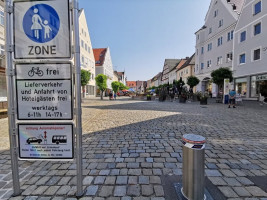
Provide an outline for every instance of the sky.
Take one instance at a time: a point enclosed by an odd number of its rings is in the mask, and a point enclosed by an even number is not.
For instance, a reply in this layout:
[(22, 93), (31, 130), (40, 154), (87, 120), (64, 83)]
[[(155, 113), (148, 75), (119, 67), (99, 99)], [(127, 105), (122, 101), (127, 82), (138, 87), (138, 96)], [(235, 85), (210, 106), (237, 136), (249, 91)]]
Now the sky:
[(189, 57), (195, 52), (195, 32), (204, 25), (204, 20), (210, 4), (210, 0), (79, 0), (79, 7), (84, 8), (93, 48), (102, 48), (109, 47), (114, 70), (121, 71), (125, 71), (128, 81), (134, 81), (141, 80), (145, 81), (150, 79), (158, 73), (162, 71), (165, 59), (177, 59)]

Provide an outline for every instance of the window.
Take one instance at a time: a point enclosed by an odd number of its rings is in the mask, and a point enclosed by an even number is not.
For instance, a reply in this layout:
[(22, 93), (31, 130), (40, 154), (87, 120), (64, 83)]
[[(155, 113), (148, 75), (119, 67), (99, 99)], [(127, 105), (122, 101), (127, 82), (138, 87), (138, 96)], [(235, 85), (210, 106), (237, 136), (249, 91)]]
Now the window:
[(259, 23), (255, 25), (254, 28), (254, 35), (257, 35), (261, 33), (261, 23)]
[(81, 58), (82, 61), (82, 64), (84, 64), (84, 56), (82, 56), (82, 60)]
[(198, 63), (196, 66), (196, 70), (198, 71)]
[(243, 31), (240, 35), (240, 42), (242, 42), (246, 40), (246, 31)]
[(260, 58), (260, 49), (256, 49), (255, 51), (254, 49), (254, 53), (253, 57), (254, 61), (261, 59)]
[(254, 15), (255, 15), (261, 12), (261, 1), (260, 1), (254, 5)]
[(229, 41), (233, 40), (233, 31), (234, 33), (233, 29), (231, 32), (228, 32), (227, 39), (227, 41)]
[(239, 57), (239, 64), (244, 64), (246, 60), (246, 55), (245, 54), (241, 54)]
[(198, 56), (198, 49), (196, 49), (196, 53)]
[(1, 9), (0, 14), (0, 25), (4, 26), (4, 13)]
[(85, 41), (81, 40), (81, 46), (84, 47), (84, 42)]
[(197, 36), (197, 41), (199, 38), (199, 33)]
[(232, 52), (228, 53), (227, 52), (226, 58), (226, 62), (228, 62), (232, 61), (233, 56)]
[(204, 69), (204, 63), (201, 63), (201, 69)]
[(5, 49), (4, 45), (0, 45), (0, 55), (4, 55)]
[(222, 18), (219, 22), (219, 27), (222, 27), (223, 25), (223, 20)]
[(85, 42), (85, 49), (87, 52), (87, 44)]
[(205, 53), (204, 52), (204, 47), (201, 47), (201, 54)]
[(222, 56), (218, 56), (220, 57), (217, 57), (217, 65), (223, 64), (222, 63)]
[(214, 18), (218, 16), (218, 10), (215, 10), (214, 13)]
[(207, 63), (207, 68), (211, 67), (211, 60), (208, 60)]
[(213, 33), (212, 32), (212, 28), (210, 26), (209, 30), (209, 34)]
[(212, 49), (212, 43), (208, 44), (208, 51), (211, 51)]
[(223, 39), (223, 37), (219, 37), (221, 38), (218, 38), (218, 46), (222, 45)]

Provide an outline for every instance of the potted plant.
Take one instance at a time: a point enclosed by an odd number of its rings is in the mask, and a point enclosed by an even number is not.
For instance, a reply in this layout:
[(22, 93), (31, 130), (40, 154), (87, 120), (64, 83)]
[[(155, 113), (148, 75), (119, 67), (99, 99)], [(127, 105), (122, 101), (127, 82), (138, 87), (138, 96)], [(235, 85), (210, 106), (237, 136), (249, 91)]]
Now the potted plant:
[(147, 101), (151, 101), (151, 96), (152, 95), (148, 94), (147, 94), (146, 98), (147, 96)]
[(199, 97), (200, 101), (200, 105), (207, 105), (208, 94), (202, 93), (201, 94)]
[(187, 98), (188, 94), (187, 88), (182, 88), (181, 95), (179, 97), (179, 103), (186, 103)]

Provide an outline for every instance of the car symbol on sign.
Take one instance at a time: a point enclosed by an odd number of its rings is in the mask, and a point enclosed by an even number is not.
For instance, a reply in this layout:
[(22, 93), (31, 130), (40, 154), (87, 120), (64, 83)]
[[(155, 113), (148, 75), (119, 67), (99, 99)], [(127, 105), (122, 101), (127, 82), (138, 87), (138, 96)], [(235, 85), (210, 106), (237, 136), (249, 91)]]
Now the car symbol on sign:
[(42, 141), (42, 139), (38, 139), (35, 137), (30, 137), (32, 138), (28, 138), (26, 142), (29, 144), (34, 143), (38, 143), (39, 145)]

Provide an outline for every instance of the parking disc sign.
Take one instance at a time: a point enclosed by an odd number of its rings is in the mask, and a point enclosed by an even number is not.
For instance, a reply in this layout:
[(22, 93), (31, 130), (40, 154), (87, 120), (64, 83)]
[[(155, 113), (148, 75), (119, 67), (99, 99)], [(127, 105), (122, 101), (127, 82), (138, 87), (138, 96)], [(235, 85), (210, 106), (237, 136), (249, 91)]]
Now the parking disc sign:
[(15, 50), (14, 54), (16, 59), (34, 59), (57, 58), (71, 58), (70, 32), (69, 5), (69, 0), (58, 0), (56, 1), (32, 1), (22, 2), (20, 1), (14, 2), (14, 38)]

